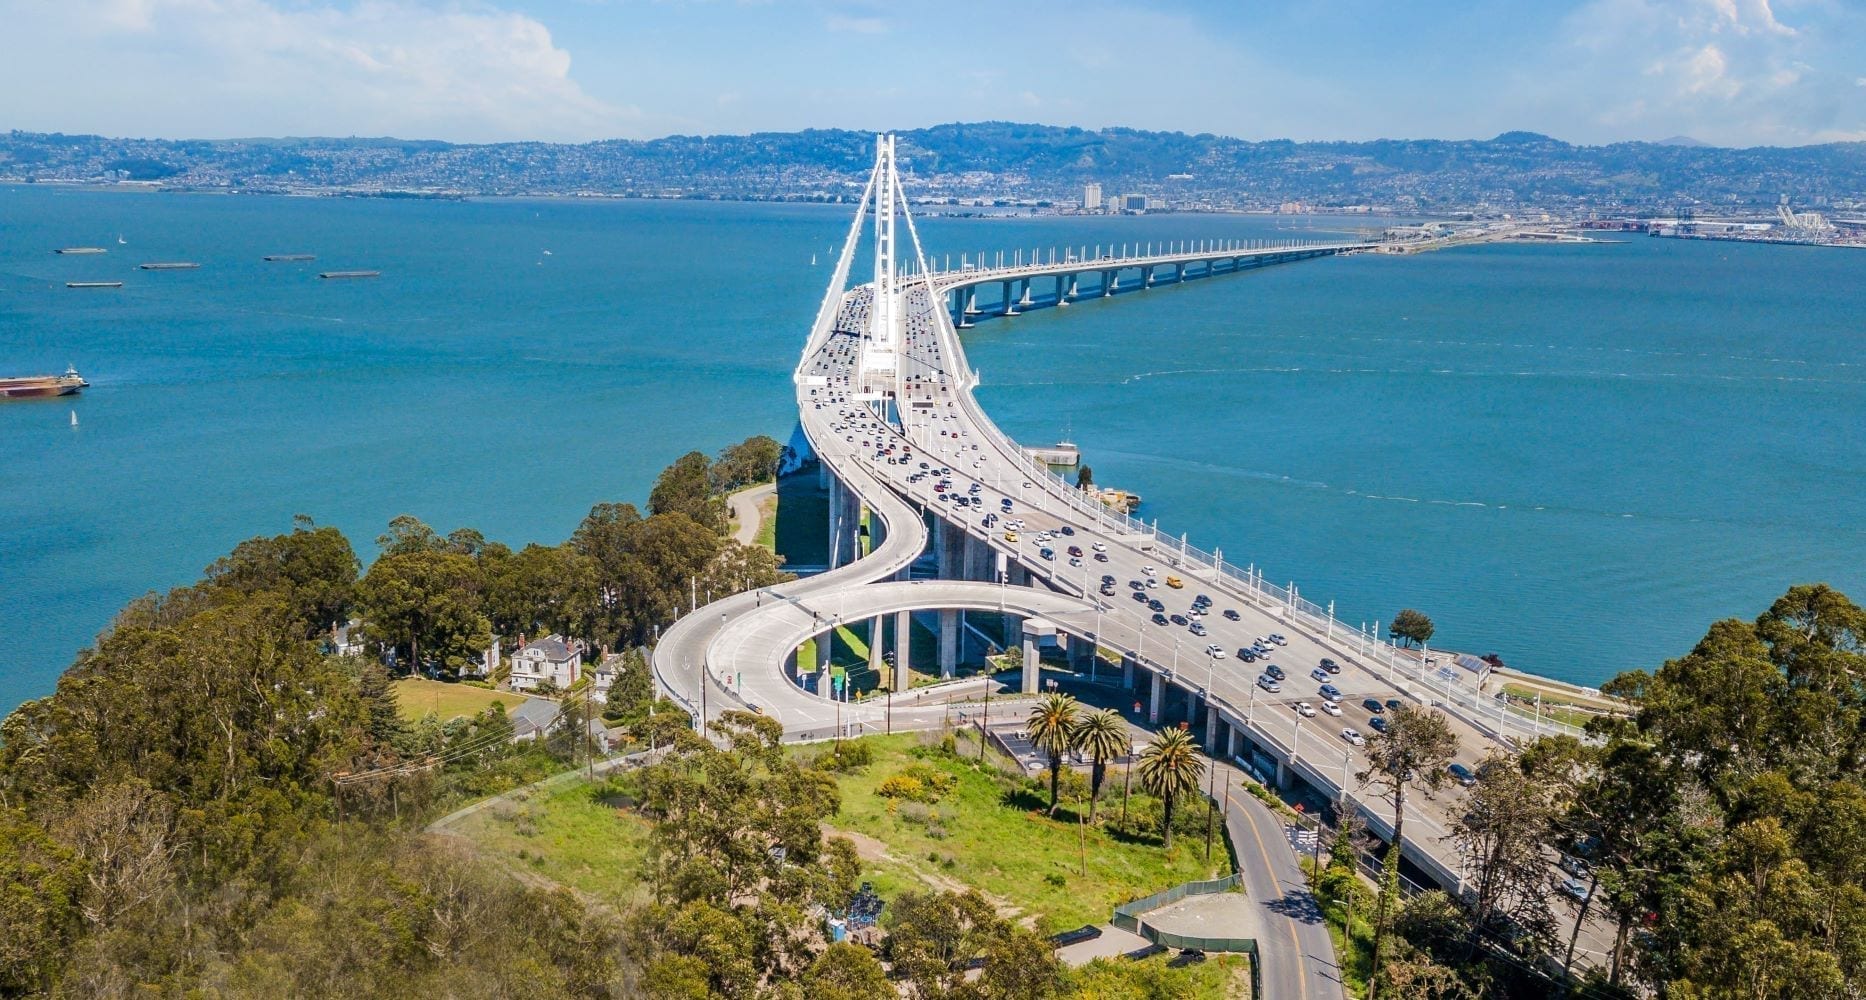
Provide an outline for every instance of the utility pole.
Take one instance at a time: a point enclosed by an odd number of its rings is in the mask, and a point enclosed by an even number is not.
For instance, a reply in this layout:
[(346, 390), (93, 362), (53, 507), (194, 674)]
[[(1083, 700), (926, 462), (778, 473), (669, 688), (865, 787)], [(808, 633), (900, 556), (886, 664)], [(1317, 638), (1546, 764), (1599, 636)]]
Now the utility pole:
[(1205, 834), (1204, 856), (1206, 861), (1210, 861), (1216, 807), (1215, 790), (1216, 769), (1214, 761), (1208, 772), (1208, 816)]

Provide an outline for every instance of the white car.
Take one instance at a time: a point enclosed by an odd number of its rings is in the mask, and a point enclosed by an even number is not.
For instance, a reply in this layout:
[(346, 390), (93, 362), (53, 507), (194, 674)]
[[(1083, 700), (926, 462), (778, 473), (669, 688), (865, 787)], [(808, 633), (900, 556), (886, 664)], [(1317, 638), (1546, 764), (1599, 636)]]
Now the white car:
[(1304, 718), (1312, 718), (1316, 716), (1316, 710), (1312, 704), (1306, 701), (1297, 703), (1296, 708), (1297, 713)]
[(1159, 584), (1156, 578), (1149, 577), (1145, 582), (1145, 586), (1150, 589), (1158, 588)]
[(1213, 659), (1220, 660), (1224, 659), (1228, 656), (1223, 649), (1215, 645), (1208, 646), (1208, 653)]
[(1326, 714), (1336, 717), (1340, 717), (1342, 713), (1340, 707), (1335, 701), (1325, 700), (1321, 704), (1321, 710)]
[(1157, 569), (1152, 565), (1146, 565), (1142, 567), (1143, 574), (1144, 574), (1150, 577), (1157, 575)]
[(1356, 729), (1349, 727), (1341, 729), (1341, 735), (1344, 740), (1355, 747), (1363, 747), (1365, 744), (1365, 739)]
[(1107, 552), (1107, 546), (1103, 543), (1099, 542), (1094, 542), (1091, 547), (1094, 552)]
[(1021, 488), (1026, 490), (1031, 487), (1031, 483), (1025, 480), (1022, 484)]

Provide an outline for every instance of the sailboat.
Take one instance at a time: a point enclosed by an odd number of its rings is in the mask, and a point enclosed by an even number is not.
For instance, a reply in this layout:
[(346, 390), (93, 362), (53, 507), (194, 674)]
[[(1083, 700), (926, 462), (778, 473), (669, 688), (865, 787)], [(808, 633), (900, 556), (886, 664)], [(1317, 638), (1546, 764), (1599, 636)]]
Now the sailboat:
[(120, 245), (126, 245), (127, 242), (120, 233), (117, 242)]
[(813, 254), (810, 261), (810, 266), (814, 267), (817, 266), (817, 255)]
[(70, 426), (74, 428), (78, 427), (79, 423), (78, 417), (74, 409), (70, 414)]

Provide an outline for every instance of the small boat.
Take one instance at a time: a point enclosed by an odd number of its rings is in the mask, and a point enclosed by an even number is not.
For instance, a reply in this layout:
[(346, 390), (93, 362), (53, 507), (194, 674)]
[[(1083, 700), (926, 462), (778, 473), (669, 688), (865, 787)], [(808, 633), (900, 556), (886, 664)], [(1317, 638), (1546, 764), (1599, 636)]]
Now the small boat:
[(68, 289), (120, 288), (123, 286), (123, 282), (119, 281), (75, 281), (65, 283)]
[(264, 256), (263, 260), (267, 262), (287, 262), (310, 261), (315, 260), (315, 255), (309, 254), (276, 254)]
[(198, 269), (201, 264), (193, 262), (153, 262), (140, 264), (139, 269), (152, 271), (161, 270), (181, 270)]
[[(8, 378), (0, 378), (0, 398), (32, 398), (75, 395), (90, 384), (79, 375), (74, 366), (69, 366), (64, 374), (56, 376), (35, 376)], [(75, 425), (75, 411), (72, 419)]]
[[(116, 241), (120, 245), (127, 245), (127, 242), (120, 233)], [(74, 417), (75, 419), (75, 412)]]
[(66, 247), (54, 251), (55, 254), (62, 255), (93, 255), (107, 253), (106, 249), (99, 247)]
[(70, 426), (74, 428), (79, 427), (79, 419), (74, 409), (70, 414)]
[(813, 254), (810, 261), (810, 266), (814, 267), (817, 266), (817, 256)]
[(374, 270), (345, 270), (343, 271), (332, 271), (320, 272), (319, 277), (323, 279), (354, 279), (379, 277), (380, 271)]

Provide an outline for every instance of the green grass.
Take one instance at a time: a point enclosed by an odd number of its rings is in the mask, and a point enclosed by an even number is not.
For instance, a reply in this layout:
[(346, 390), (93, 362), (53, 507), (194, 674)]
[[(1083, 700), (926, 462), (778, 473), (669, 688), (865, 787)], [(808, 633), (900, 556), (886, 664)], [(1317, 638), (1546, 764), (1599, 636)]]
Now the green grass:
[[(888, 856), (867, 866), (883, 896), (909, 888), (971, 886), (1019, 910), (1045, 932), (1107, 922), (1115, 905), (1179, 883), (1229, 873), (1229, 858), (1220, 844), (1209, 865), (1196, 838), (1183, 839), (1168, 853), (1155, 842), (1127, 842), (1094, 825), (1082, 832), (1067, 805), (1052, 819), (1042, 814), (1042, 800), (1028, 793), (1007, 795), (1007, 784), (1020, 791), (1023, 783), (1002, 776), (991, 766), (928, 751), (917, 757), (910, 752), (919, 746), (918, 736), (869, 737), (876, 759), (860, 773), (840, 776), (842, 805), (833, 825), (879, 842)], [(874, 791), (881, 781), (916, 762), (955, 776), (955, 787), (931, 808), (938, 818), (920, 823)], [(1111, 781), (1112, 801), (1104, 795), (1103, 816), (1119, 809), (1119, 781)], [(1086, 841), (1087, 875), (1082, 874), (1079, 835)]]
[[(1542, 693), (1540, 716), (1545, 719), (1581, 728), (1602, 713), (1588, 711), (1580, 706), (1580, 702), (1566, 701), (1558, 697)], [(1508, 707), (1514, 714), (1532, 719), (1537, 715), (1534, 706), (1538, 691), (1524, 686), (1506, 683), (1502, 689), (1513, 698), (1521, 698), (1523, 702), (1511, 701)]]
[(1069, 995), (1109, 1000), (1146, 1000), (1157, 997), (1187, 998), (1191, 1000), (1227, 1000), (1250, 997), (1249, 959), (1241, 955), (1210, 955), (1200, 961), (1187, 961), (1168, 951), (1136, 961), (1125, 959), (1097, 959), (1069, 973)]
[[(1349, 914), (1346, 902), (1326, 899), (1319, 892), (1316, 897), (1321, 904), (1347, 993), (1351, 997), (1365, 997), (1372, 964), (1373, 931), (1371, 917), (1374, 911), (1374, 890), (1360, 885), (1352, 916), (1352, 930), (1347, 927)], [(1313, 876), (1313, 866), (1310, 859), (1299, 859), (1303, 870)]]
[(455, 829), (475, 843), (484, 853), (619, 906), (648, 897), (644, 863), (651, 825), (636, 814), (596, 800), (593, 793), (602, 787), (577, 778), (534, 791), (522, 800), (487, 808), (461, 821)]
[(400, 713), (405, 719), (416, 721), (433, 712), (443, 722), (456, 717), (475, 715), (494, 702), (503, 703), (508, 713), (526, 700), (525, 696), (509, 692), (500, 692), (462, 684), (441, 682), (423, 678), (409, 677), (392, 682)]

